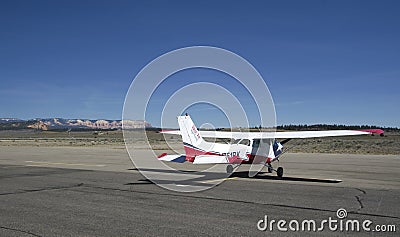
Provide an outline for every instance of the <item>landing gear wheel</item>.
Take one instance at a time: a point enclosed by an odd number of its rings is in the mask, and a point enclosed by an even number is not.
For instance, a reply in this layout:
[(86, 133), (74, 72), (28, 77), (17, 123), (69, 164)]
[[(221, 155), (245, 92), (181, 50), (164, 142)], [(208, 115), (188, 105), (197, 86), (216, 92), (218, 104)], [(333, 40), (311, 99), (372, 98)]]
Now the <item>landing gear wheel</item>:
[(283, 176), (283, 168), (282, 167), (278, 167), (277, 170), (277, 176), (280, 178), (284, 177)]
[(228, 165), (226, 168), (226, 172), (229, 174), (233, 173), (233, 166), (232, 165)]
[(270, 166), (268, 166), (268, 173), (272, 173), (273, 172), (273, 168)]

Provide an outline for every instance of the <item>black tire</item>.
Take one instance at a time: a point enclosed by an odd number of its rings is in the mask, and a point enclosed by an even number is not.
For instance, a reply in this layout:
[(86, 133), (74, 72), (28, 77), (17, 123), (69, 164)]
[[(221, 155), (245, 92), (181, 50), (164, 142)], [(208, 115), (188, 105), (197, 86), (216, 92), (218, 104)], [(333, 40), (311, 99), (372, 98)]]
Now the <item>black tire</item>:
[(280, 178), (284, 177), (283, 176), (283, 168), (282, 167), (278, 167), (277, 170), (277, 176)]
[(232, 165), (228, 165), (226, 168), (226, 172), (229, 174), (233, 173), (233, 166)]

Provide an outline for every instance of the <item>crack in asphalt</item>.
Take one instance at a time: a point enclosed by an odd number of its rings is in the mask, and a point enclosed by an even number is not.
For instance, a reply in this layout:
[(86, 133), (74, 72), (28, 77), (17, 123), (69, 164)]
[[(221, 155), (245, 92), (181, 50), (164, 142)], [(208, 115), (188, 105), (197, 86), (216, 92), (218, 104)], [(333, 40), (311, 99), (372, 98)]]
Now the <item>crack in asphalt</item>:
[(38, 237), (40, 237), (40, 235), (27, 231), (19, 229), (12, 228), (10, 227), (0, 226), (0, 229), (4, 229), (23, 233), (33, 236)]
[(36, 189), (32, 189), (20, 190), (13, 192), (4, 193), (0, 193), (0, 196), (10, 195), (21, 194), (34, 192), (49, 191), (54, 190), (67, 189), (72, 188), (79, 187), (83, 185), (83, 183), (78, 183), (80, 184), (76, 184), (68, 186), (67, 186), (49, 187)]
[(360, 196), (365, 195), (366, 195), (366, 191), (358, 188), (354, 188), (357, 190), (361, 192), (361, 194), (357, 195), (355, 195), (355, 197), (359, 205), (359, 207), (356, 211), (357, 214), (360, 210), (364, 208), (363, 202), (362, 201), (362, 197)]
[[(80, 187), (85, 187), (97, 189), (116, 191), (125, 192), (130, 192), (144, 194), (156, 195), (172, 197), (180, 197), (206, 200), (223, 201), (231, 202), (235, 203), (250, 204), (270, 206), (276, 207), (289, 208), (304, 210), (308, 210), (326, 212), (336, 213), (338, 210), (332, 210), (319, 208), (305, 207), (292, 205), (278, 204), (265, 203), (252, 201), (238, 200), (232, 199), (222, 198), (207, 196), (200, 196), (184, 195), (169, 193), (157, 193), (149, 191), (138, 191), (116, 188), (104, 187), (86, 184), (84, 184)], [(366, 213), (361, 213), (357, 211), (349, 211), (348, 213), (368, 216), (388, 218), (396, 219), (400, 219), (400, 217), (395, 216), (385, 215)], [(81, 192), (89, 192), (91, 191), (75, 190)], [(360, 190), (364, 194), (365, 194), (365, 190)]]

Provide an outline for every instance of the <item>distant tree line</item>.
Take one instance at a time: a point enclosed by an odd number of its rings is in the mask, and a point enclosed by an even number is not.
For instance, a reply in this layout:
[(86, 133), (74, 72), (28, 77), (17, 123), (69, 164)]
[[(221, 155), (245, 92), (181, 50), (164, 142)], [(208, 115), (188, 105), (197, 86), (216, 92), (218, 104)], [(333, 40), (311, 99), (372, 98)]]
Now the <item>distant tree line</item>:
[(332, 124), (334, 125), (325, 124), (305, 125), (307, 124), (301, 125), (294, 125), (290, 124), (288, 125), (281, 125), (277, 126), (278, 131), (279, 130), (293, 130), (297, 131), (318, 130), (353, 130), (374, 129), (382, 129), (387, 132), (396, 131), (396, 132), (400, 131), (400, 129), (395, 127), (383, 127), (367, 125), (344, 125)]

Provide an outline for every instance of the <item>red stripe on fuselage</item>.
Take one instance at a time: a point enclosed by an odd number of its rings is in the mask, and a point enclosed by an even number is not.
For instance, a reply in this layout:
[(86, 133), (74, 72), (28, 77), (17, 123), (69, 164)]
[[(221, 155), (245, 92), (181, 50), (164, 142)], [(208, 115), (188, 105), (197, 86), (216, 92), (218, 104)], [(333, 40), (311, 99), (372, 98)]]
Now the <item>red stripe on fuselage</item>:
[[(203, 151), (204, 150), (197, 149), (188, 145), (184, 145), (184, 147), (186, 155), (186, 161), (193, 162), (196, 156), (205, 155), (222, 156), (224, 156), (220, 154), (215, 152)], [(234, 157), (228, 157), (228, 162), (231, 163), (236, 163), (234, 164), (242, 163), (242, 161), (244, 160), (237, 156), (232, 156)]]
[[(246, 161), (237, 156), (232, 157), (228, 157), (228, 159), (229, 163), (233, 163), (238, 164), (238, 163), (247, 164), (252, 164), (255, 158), (259, 163), (267, 162), (265, 163), (271, 163), (272, 159), (272, 158), (264, 156), (255, 155), (247, 154), (247, 157), (250, 159)], [(193, 162), (196, 156), (203, 155), (207, 155), (224, 156), (220, 154), (215, 152), (210, 152), (201, 150), (188, 145), (184, 145), (184, 147), (186, 155), (186, 161), (191, 162)]]
[(184, 147), (186, 155), (186, 161), (193, 162), (195, 157), (201, 155), (213, 155), (220, 156), (220, 154), (212, 152), (209, 152), (198, 149), (185, 145), (184, 146)]

